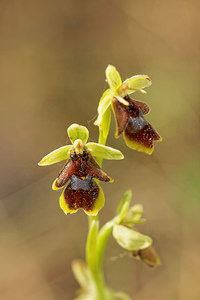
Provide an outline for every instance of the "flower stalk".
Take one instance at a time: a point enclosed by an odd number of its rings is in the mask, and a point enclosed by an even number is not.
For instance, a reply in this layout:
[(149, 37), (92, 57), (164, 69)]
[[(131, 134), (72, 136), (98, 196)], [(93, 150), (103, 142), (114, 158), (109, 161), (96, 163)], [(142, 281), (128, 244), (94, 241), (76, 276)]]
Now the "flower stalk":
[(53, 183), (52, 190), (64, 189), (60, 197), (60, 205), (65, 214), (72, 214), (81, 209), (88, 215), (88, 233), (85, 250), (85, 262), (77, 260), (72, 263), (72, 269), (75, 276), (81, 287), (80, 295), (74, 300), (130, 300), (129, 296), (122, 292), (115, 292), (108, 288), (104, 280), (103, 261), (105, 250), (111, 234), (117, 243), (130, 254), (130, 257), (134, 257), (149, 266), (154, 267), (160, 264), (160, 260), (152, 246), (152, 239), (149, 237), (140, 233), (135, 227), (140, 224), (144, 223), (146, 220), (142, 218), (143, 213), (143, 209), (142, 205), (138, 204), (130, 206), (132, 194), (131, 189), (125, 192), (117, 208), (115, 216), (100, 228), (98, 213), (103, 208), (105, 200), (103, 191), (99, 182), (114, 182), (102, 169), (103, 159), (121, 160), (125, 157), (119, 150), (106, 146), (107, 138), (110, 130), (111, 114), (111, 110), (113, 110), (116, 124), (116, 139), (122, 134), (126, 145), (132, 149), (150, 154), (152, 154), (154, 147), (153, 141), (161, 141), (161, 137), (146, 120), (144, 116), (151, 110), (147, 104), (131, 98), (129, 95), (137, 91), (145, 93), (145, 88), (149, 87), (152, 83), (150, 79), (147, 75), (136, 75), (129, 78), (122, 82), (120, 75), (114, 66), (109, 65), (106, 70), (106, 77), (109, 87), (103, 94), (99, 102), (98, 109), (98, 116), (95, 123), (99, 128), (99, 132), (98, 143), (88, 142), (89, 134), (87, 127), (76, 124), (69, 126), (67, 132), (72, 144), (63, 146), (47, 154), (39, 163), (40, 166), (47, 166), (65, 160), (67, 160), (63, 168)]

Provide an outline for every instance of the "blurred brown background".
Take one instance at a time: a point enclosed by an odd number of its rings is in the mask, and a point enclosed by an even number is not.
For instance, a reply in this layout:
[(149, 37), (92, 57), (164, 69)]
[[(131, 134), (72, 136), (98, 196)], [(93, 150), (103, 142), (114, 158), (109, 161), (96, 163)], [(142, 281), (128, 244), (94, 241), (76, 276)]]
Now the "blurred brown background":
[(199, 220), (200, 208), (200, 184), (199, 127), (200, 107), (199, 103), (200, 21), (199, 16), (200, 4), (198, 0), (180, 0), (170, 1), (146, 0), (68, 1), (60, 0), (32, 1), (0, 0), (0, 40), (1, 156), (1, 193), (0, 215), (1, 219), (0, 274), (0, 292), (2, 300), (67, 300), (73, 299), (78, 286), (71, 273), (71, 261), (76, 258), (84, 258), (84, 247), (87, 231), (87, 216), (81, 211), (74, 215), (65, 216), (59, 207), (59, 193), (51, 191), (51, 185), (63, 163), (40, 169), (36, 163), (50, 151), (69, 142), (66, 132), (67, 127), (74, 122), (87, 126), (90, 131), (90, 141), (97, 141), (98, 129), (92, 125), (96, 115), (98, 100), (107, 86), (105, 82), (104, 70), (109, 63), (116, 66), (123, 79), (136, 74), (148, 74), (153, 81), (152, 87), (147, 90), (147, 95), (135, 94), (136, 99), (146, 101), (151, 107), (151, 113), (146, 117), (163, 137), (163, 143), (157, 143), (152, 156), (134, 152), (126, 147), (122, 138), (115, 140), (113, 136), (115, 126), (113, 120), (108, 144), (121, 150), (125, 156), (125, 160), (119, 162), (105, 161), (103, 169), (116, 180), (113, 184), (102, 184), (106, 197), (106, 205), (99, 215), (102, 223), (109, 219), (114, 213), (123, 191), (129, 188), (133, 189), (133, 203), (143, 203), (148, 223), (140, 226), (141, 232), (148, 234), (154, 239), (154, 244), (162, 260), (162, 266), (152, 271), (136, 260), (125, 257), (113, 261), (113, 258), (124, 252), (114, 241), (110, 242), (106, 253), (105, 266), (107, 282), (113, 289), (127, 291), (134, 300), (200, 300), (200, 262), (199, 258), (200, 248)]

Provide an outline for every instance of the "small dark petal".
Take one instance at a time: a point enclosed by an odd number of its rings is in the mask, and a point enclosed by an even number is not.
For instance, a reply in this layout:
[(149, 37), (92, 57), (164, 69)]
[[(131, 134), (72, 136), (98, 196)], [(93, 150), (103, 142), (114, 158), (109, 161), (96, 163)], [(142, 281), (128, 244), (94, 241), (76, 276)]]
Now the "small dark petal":
[(116, 123), (117, 127), (117, 131), (116, 136), (117, 138), (120, 134), (121, 135), (125, 128), (130, 115), (129, 111), (128, 111), (126, 106), (120, 102), (115, 98), (114, 98), (112, 102), (112, 106), (114, 113)]
[(62, 187), (66, 184), (69, 179), (73, 174), (75, 171), (75, 166), (76, 166), (73, 160), (74, 159), (69, 159), (66, 163), (62, 170), (60, 172), (55, 182), (55, 186), (58, 188)]
[(90, 156), (87, 163), (87, 175), (89, 175), (99, 180), (106, 182), (112, 181), (112, 180), (100, 167), (94, 159), (90, 153)]
[(98, 198), (99, 192), (99, 188), (95, 181), (90, 177), (87, 177), (86, 182), (85, 184), (84, 181), (86, 180), (82, 180), (73, 175), (73, 179), (72, 177), (70, 184), (65, 188), (64, 195), (65, 201), (67, 205), (70, 210), (76, 210), (80, 208), (82, 208), (86, 211), (92, 211), (96, 202)]
[(71, 155), (70, 159), (67, 162), (63, 168), (60, 172), (54, 184), (55, 185), (55, 189), (63, 187), (73, 175), (74, 175), (80, 178), (82, 177), (85, 178), (89, 175), (102, 181), (108, 182), (112, 179), (104, 172), (103, 171), (94, 159), (90, 153), (85, 151), (83, 154), (76, 155), (76, 159)]
[(133, 103), (135, 108), (137, 108), (141, 110), (143, 114), (143, 115), (147, 114), (150, 110), (149, 106), (145, 103), (143, 102), (137, 101), (139, 100), (130, 99), (129, 102), (131, 107), (131, 103)]

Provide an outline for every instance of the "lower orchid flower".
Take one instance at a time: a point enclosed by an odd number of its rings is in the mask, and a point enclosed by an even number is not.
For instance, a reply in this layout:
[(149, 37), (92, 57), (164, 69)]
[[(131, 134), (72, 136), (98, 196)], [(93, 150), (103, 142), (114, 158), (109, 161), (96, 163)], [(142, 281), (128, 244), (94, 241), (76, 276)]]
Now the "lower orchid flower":
[(97, 181), (98, 180), (106, 182), (111, 182), (113, 181), (100, 167), (93, 157), (94, 156), (107, 159), (123, 159), (123, 156), (121, 152), (115, 149), (95, 143), (86, 143), (89, 135), (87, 128), (73, 123), (68, 129), (68, 134), (73, 145), (67, 145), (55, 150), (44, 157), (39, 163), (40, 166), (50, 165), (63, 160), (67, 158), (67, 162), (52, 185), (52, 189), (55, 190), (65, 187), (60, 197), (60, 205), (65, 213), (74, 213), (80, 208), (84, 210), (87, 215), (97, 215), (99, 211), (104, 205), (104, 195), (102, 190)]

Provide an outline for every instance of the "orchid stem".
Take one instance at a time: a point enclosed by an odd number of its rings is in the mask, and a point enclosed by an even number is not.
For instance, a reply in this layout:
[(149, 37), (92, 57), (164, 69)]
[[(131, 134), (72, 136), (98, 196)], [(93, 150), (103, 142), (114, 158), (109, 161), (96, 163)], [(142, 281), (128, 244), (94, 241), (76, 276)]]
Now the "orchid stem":
[[(96, 265), (94, 269), (90, 269), (92, 275), (96, 286), (97, 298), (99, 300), (108, 300), (108, 299), (112, 300), (111, 296), (109, 297), (107, 289), (104, 280), (104, 276), (102, 268), (102, 264), (104, 251), (108, 240), (108, 239), (109, 238), (105, 239), (103, 247), (102, 246), (99, 252), (99, 248), (98, 246), (97, 249), (93, 249), (97, 251), (96, 256)], [(107, 135), (106, 138), (103, 134), (103, 130), (99, 127), (99, 134), (98, 143), (102, 145), (106, 145)], [(94, 220), (97, 221), (99, 220), (98, 215), (96, 216), (89, 216), (88, 220), (89, 228), (88, 236), (89, 236), (91, 225)], [(96, 160), (100, 167), (102, 166), (103, 159), (101, 158), (96, 157)], [(87, 253), (87, 246), (86, 249), (86, 259), (90, 253)], [(99, 242), (98, 245), (99, 246)]]

